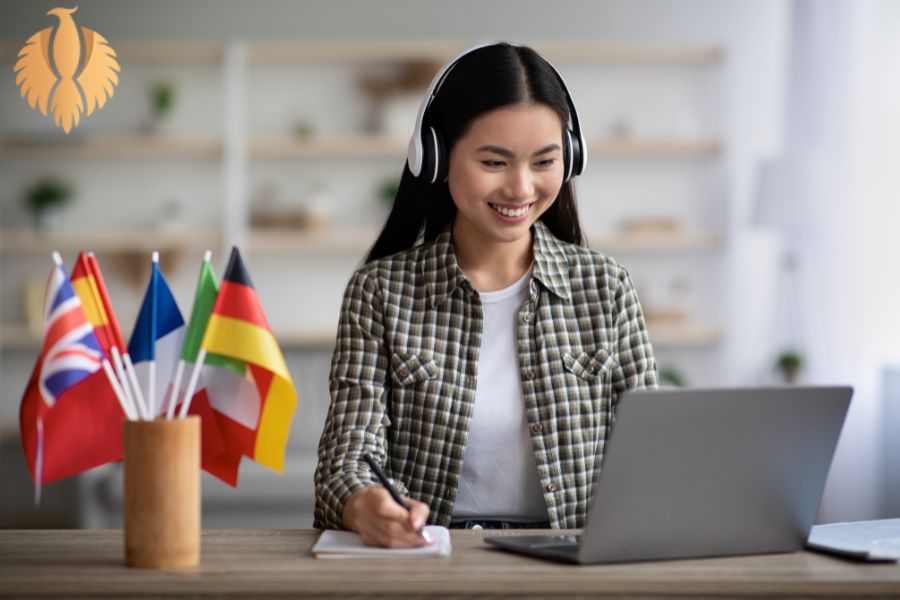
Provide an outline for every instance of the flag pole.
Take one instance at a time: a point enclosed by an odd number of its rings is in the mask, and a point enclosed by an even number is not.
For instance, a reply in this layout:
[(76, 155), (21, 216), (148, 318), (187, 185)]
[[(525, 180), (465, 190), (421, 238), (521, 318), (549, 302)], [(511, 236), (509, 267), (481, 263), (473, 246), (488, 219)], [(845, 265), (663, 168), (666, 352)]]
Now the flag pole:
[[(167, 410), (167, 419), (173, 419), (177, 398), (186, 361), (182, 356), (179, 361), (169, 399)], [(203, 259), (203, 264), (210, 262), (212, 253), (210, 250), (206, 250)], [(182, 344), (182, 355), (184, 350), (184, 346), (189, 342), (186, 336)], [(203, 271), (201, 267), (201, 281)], [(193, 326), (193, 323), (188, 324)], [(183, 415), (178, 415), (183, 418)]]
[(137, 379), (136, 374), (130, 354), (126, 352), (123, 356), (125, 369), (134, 392), (138, 406), (144, 420), (151, 420), (147, 406), (139, 383)]
[(180, 418), (185, 418), (187, 415), (194, 391), (198, 382), (199, 377), (207, 352), (205, 349), (201, 348), (198, 353), (197, 358), (186, 392), (185, 397), (182, 403), (179, 415)]
[(112, 387), (122, 409), (128, 419), (132, 421), (137, 420), (137, 416), (126, 400), (123, 392), (113, 372), (112, 368), (108, 359), (105, 357), (102, 361), (102, 366)]
[[(155, 350), (154, 350), (149, 366), (149, 373), (148, 396), (147, 401), (149, 412), (149, 420), (153, 420), (157, 417), (156, 397), (155, 393), (156, 383), (156, 369)], [(152, 313), (153, 317), (152, 321), (153, 330), (152, 332), (153, 340), (154, 347), (156, 343), (155, 335), (156, 336), (157, 325), (156, 320), (157, 316), (156, 295), (155, 290), (151, 298), (152, 306)], [(159, 258), (159, 252), (155, 250), (152, 254), (152, 261), (158, 270)]]
[(115, 372), (117, 375), (126, 399), (132, 408), (138, 419), (143, 419), (143, 412), (140, 406), (137, 402), (132, 390), (124, 364), (122, 355), (117, 346), (112, 346), (111, 351), (113, 360), (112, 364)]

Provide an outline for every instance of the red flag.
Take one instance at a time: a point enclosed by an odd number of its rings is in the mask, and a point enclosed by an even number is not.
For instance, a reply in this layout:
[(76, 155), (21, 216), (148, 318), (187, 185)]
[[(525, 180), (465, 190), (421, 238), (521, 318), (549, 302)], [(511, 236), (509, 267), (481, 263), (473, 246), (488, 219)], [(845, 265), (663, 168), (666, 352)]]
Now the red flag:
[(36, 484), (48, 483), (121, 458), (122, 454), (122, 410), (101, 365), (103, 350), (62, 265), (57, 265), (50, 277), (45, 301), (44, 332), (41, 350), (23, 397), (20, 412), (21, 439), (27, 463)]

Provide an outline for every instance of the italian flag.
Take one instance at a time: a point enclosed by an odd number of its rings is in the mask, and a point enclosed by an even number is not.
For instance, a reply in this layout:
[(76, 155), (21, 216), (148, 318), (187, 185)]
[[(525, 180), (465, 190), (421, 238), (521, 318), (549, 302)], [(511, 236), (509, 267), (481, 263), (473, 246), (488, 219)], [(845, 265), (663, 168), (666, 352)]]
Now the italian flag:
[(220, 287), (207, 256), (202, 266), (190, 321), (181, 356), (186, 380), (196, 379), (196, 390), (187, 406), (182, 405), (179, 412), (201, 415), (202, 468), (231, 486), (236, 486), (241, 458), (245, 456), (279, 472), (283, 471), (284, 452), (296, 403), (296, 392), (279, 347), (269, 327), (257, 295), (238, 251), (234, 247)]

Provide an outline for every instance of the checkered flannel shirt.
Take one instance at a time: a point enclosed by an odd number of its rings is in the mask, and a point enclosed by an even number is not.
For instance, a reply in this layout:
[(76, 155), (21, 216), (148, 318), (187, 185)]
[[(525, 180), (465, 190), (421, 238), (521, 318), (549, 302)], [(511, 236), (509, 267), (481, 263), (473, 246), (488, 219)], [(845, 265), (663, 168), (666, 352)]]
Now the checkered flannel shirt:
[[(448, 229), (433, 242), (365, 264), (352, 276), (344, 297), (330, 375), (331, 403), (319, 445), (316, 487), (315, 527), (341, 529), (344, 504), (357, 489), (378, 483), (361, 456), (368, 451), (381, 463), (400, 492), (430, 505), (429, 522), (448, 526), (455, 500), (473, 407), (477, 377), (491, 377), (490, 373), (476, 373), (482, 326), (480, 296), (458, 266)], [(529, 298), (519, 310), (517, 344), (522, 391), (538, 474), (551, 525), (557, 528), (582, 528), (619, 395), (628, 389), (656, 386), (656, 366), (637, 295), (626, 269), (606, 256), (556, 239), (542, 222), (533, 227), (533, 269)]]

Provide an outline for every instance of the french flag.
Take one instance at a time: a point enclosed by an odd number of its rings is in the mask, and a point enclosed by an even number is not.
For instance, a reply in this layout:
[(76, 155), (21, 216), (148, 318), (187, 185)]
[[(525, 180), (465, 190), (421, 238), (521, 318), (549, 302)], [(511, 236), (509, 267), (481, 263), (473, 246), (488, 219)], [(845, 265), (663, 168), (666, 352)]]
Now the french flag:
[(185, 322), (169, 287), (159, 269), (158, 254), (154, 253), (150, 280), (128, 345), (128, 349), (150, 418), (158, 417), (165, 409), (165, 400), (168, 396), (168, 388), (172, 381), (179, 358), (185, 331)]

